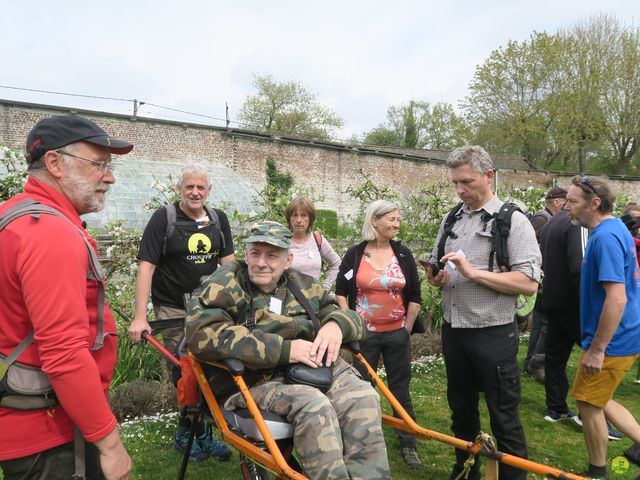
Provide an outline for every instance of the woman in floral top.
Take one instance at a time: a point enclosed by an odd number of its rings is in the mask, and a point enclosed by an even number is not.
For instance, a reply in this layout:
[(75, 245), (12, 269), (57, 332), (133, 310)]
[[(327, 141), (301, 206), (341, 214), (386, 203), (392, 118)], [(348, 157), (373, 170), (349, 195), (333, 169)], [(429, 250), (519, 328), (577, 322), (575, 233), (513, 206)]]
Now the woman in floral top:
[[(415, 415), (410, 398), (409, 387), (411, 376), (411, 350), (410, 335), (420, 307), (420, 282), (414, 257), (408, 248), (395, 239), (400, 226), (400, 211), (394, 203), (383, 200), (376, 200), (367, 208), (362, 232), (363, 242), (350, 248), (343, 257), (336, 283), (336, 298), (341, 307), (355, 310), (363, 319), (368, 331), (367, 337), (360, 345), (362, 354), (373, 368), (377, 367), (381, 354), (385, 368), (389, 387), (392, 393), (415, 420)], [(421, 463), (416, 448), (416, 439), (404, 431), (397, 430), (404, 462), (411, 468), (421, 468)]]

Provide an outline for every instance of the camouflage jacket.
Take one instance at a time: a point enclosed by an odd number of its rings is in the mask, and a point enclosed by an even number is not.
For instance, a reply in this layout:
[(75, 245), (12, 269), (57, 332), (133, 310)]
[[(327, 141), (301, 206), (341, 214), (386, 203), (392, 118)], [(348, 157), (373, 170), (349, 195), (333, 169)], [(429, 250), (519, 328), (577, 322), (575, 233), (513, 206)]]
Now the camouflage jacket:
[[(342, 330), (344, 343), (363, 340), (366, 331), (360, 318), (354, 311), (341, 309), (326, 291), (321, 283), (311, 277), (293, 270), (284, 272), (273, 295), (263, 293), (250, 284), (245, 261), (237, 261), (218, 269), (194, 293), (187, 306), (186, 337), (189, 350), (200, 360), (204, 362), (235, 358), (243, 361), (246, 367), (245, 380), (251, 385), (278, 368), (289, 363), (291, 341), (295, 339), (314, 340), (314, 329), (312, 321), (287, 287), (287, 282), (294, 281), (308, 299), (322, 325), (331, 320), (336, 321)], [(234, 384), (229, 375), (215, 368), (213, 374), (214, 392), (221, 398), (234, 391)], [(279, 314), (271, 312), (269, 308), (272, 296), (282, 301), (282, 309)], [(251, 295), (255, 314), (255, 326), (251, 329), (247, 327), (247, 321), (251, 322)]]

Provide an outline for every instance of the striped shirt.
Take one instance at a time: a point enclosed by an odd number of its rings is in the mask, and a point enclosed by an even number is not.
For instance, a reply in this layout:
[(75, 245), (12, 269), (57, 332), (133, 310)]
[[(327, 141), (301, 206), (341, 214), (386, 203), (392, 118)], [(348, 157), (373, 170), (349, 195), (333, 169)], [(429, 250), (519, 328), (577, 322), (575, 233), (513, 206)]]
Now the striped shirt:
[[(513, 321), (516, 310), (517, 296), (500, 293), (488, 287), (476, 283), (462, 276), (458, 270), (451, 270), (447, 267), (450, 278), (448, 283), (442, 287), (444, 315), (444, 319), (455, 328), (482, 328), (507, 324)], [(486, 271), (488, 267), (492, 239), (491, 230), (493, 219), (486, 219), (491, 215), (497, 214), (503, 203), (495, 194), (491, 200), (478, 210), (470, 211), (465, 203), (459, 214), (460, 218), (455, 222), (452, 229), (458, 238), (448, 238), (445, 245), (445, 253), (462, 251), (474, 267)], [(540, 272), (541, 256), (534, 230), (526, 216), (517, 211), (512, 215), (510, 234), (507, 242), (510, 268), (511, 272), (519, 272), (536, 281), (540, 282)], [(437, 249), (446, 219), (446, 215), (441, 224), (432, 254), (432, 259), (437, 258)], [(492, 271), (499, 272), (495, 260)]]

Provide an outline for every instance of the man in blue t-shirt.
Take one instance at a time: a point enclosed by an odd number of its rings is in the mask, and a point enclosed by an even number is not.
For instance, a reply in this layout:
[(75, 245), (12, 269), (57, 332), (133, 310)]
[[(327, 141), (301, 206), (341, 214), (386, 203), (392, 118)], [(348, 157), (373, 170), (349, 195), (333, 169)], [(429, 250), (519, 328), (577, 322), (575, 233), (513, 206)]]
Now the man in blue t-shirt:
[(633, 240), (623, 223), (612, 215), (615, 196), (609, 184), (601, 178), (575, 176), (567, 195), (566, 208), (572, 221), (591, 230), (582, 266), (580, 298), (581, 353), (572, 393), (577, 403), (583, 423), (583, 429), (589, 460), (588, 476), (597, 479), (607, 479), (606, 462), (608, 434), (606, 419), (636, 443), (640, 443), (640, 426), (627, 409), (611, 398), (617, 387), (640, 353), (640, 274)]

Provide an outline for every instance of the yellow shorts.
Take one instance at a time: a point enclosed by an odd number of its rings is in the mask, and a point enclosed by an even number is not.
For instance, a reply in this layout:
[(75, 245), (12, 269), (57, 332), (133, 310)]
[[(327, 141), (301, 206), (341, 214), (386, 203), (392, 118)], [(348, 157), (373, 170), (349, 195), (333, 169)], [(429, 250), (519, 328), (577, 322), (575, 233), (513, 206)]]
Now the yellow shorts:
[(613, 395), (618, 386), (626, 374), (632, 367), (639, 354), (627, 356), (605, 356), (604, 362), (601, 371), (595, 374), (585, 373), (581, 367), (585, 351), (582, 349), (578, 362), (578, 367), (571, 394), (575, 400), (584, 402), (597, 407), (604, 408)]

